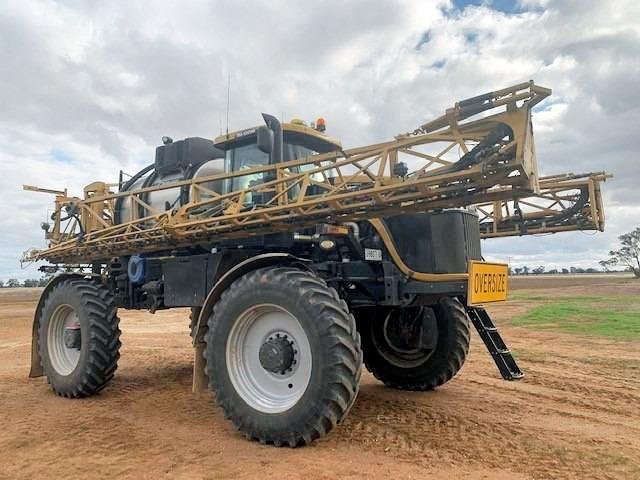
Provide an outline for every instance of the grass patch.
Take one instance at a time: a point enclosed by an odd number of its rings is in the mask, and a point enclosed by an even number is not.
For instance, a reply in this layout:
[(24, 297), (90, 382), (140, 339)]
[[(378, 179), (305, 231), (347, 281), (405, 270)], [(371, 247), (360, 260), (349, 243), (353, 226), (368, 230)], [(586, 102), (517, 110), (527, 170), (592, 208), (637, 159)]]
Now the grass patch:
[(640, 340), (640, 303), (634, 303), (631, 297), (611, 297), (585, 296), (583, 297), (563, 297), (552, 299), (540, 299), (546, 303), (534, 306), (526, 313), (517, 317), (511, 322), (515, 325), (547, 330), (558, 330), (570, 333), (598, 336), (629, 340)]
[(607, 296), (589, 295), (563, 295), (551, 296), (547, 294), (532, 293), (531, 291), (523, 290), (518, 290), (514, 291), (510, 291), (508, 295), (508, 301), (540, 301), (545, 302), (557, 300), (596, 303), (600, 303), (610, 305), (624, 302), (627, 303), (636, 303), (639, 308), (640, 306), (640, 298), (635, 298), (628, 295), (611, 295)]

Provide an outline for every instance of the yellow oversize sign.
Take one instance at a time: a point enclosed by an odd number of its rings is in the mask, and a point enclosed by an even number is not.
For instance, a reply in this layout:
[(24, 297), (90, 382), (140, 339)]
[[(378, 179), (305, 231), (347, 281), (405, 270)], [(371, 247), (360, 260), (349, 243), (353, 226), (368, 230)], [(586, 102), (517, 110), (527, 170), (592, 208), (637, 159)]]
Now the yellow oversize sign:
[(471, 261), (469, 265), (469, 271), (467, 301), (468, 306), (492, 302), (505, 301), (507, 297), (508, 271), (508, 264), (489, 263), (478, 261)]

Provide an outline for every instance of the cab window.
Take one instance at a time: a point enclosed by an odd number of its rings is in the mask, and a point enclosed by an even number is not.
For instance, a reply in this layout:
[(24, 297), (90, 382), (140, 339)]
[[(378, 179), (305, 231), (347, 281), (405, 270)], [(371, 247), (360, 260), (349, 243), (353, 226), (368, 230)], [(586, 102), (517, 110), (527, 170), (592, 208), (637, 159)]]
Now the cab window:
[[(225, 152), (225, 171), (230, 172), (239, 172), (269, 164), (269, 154), (261, 151), (253, 142), (249, 144), (239, 145)], [(252, 182), (262, 180), (262, 173), (255, 173), (255, 174), (240, 176), (228, 180), (228, 186), (227, 191), (239, 190), (248, 188)]]

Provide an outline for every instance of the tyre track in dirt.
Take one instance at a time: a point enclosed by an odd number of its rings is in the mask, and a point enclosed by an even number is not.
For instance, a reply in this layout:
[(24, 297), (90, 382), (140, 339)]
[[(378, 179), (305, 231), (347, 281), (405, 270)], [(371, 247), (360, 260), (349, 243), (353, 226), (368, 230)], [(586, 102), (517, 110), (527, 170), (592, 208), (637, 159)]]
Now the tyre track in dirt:
[[(349, 430), (348, 441), (361, 443), (364, 448), (374, 448), (393, 457), (430, 464), (437, 461), (475, 463), (480, 467), (507, 468), (532, 474), (536, 478), (568, 478), (579, 473), (579, 478), (600, 478), (600, 474), (593, 472), (592, 465), (601, 454), (598, 447), (611, 445), (610, 441), (600, 442), (595, 432), (574, 432), (559, 425), (540, 421), (540, 415), (547, 417), (559, 410), (546, 404), (543, 408), (527, 407), (512, 399), (507, 392), (479, 395), (464, 388), (456, 388), (450, 393), (460, 400), (446, 399), (446, 405), (440, 405), (440, 400), (432, 402), (399, 400), (380, 400), (380, 391), (373, 395), (364, 391), (345, 428)], [(572, 446), (574, 442), (580, 443), (583, 439), (591, 444), (591, 448)], [(606, 433), (618, 435), (619, 429), (614, 427)], [(555, 433), (563, 435), (560, 442), (553, 441)], [(624, 441), (616, 441), (617, 447), (624, 447)], [(627, 452), (631, 459), (637, 450)], [(629, 432), (628, 437), (633, 438), (634, 432)], [(486, 388), (492, 386), (477, 382)], [(534, 414), (537, 420), (528, 420)], [(447, 390), (454, 389), (453, 383)]]

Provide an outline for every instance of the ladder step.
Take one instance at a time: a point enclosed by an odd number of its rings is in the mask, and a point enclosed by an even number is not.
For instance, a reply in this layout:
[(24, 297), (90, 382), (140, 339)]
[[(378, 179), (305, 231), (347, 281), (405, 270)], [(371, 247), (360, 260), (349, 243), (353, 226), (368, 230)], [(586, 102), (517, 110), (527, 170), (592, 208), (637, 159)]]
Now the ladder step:
[(511, 353), (509, 349), (497, 349), (494, 354), (497, 355), (504, 355), (508, 354), (511, 355)]

